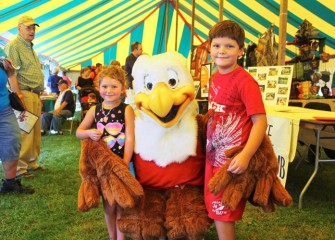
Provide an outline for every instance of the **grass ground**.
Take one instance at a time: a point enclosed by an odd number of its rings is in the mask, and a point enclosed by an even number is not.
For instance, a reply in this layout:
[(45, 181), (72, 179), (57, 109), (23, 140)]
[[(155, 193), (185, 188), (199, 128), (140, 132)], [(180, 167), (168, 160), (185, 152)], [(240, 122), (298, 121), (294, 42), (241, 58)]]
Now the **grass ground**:
[[(23, 179), (23, 184), (33, 186), (36, 191), (33, 195), (26, 195), (12, 194), (0, 195), (0, 239), (7, 240), (28, 240), (35, 239), (40, 240), (44, 239), (53, 240), (89, 240), (108, 239), (105, 226), (102, 207), (83, 213), (77, 212), (77, 193), (80, 183), (80, 177), (78, 171), (78, 161), (80, 153), (80, 141), (73, 135), (66, 134), (62, 136), (43, 136), (42, 141), (42, 152), (40, 157), (42, 165), (48, 166), (49, 170), (45, 172), (37, 172), (34, 179)], [(303, 162), (298, 170), (295, 170), (296, 160), (289, 167), (288, 177), (286, 187), (293, 197), (294, 205), (289, 208), (277, 208), (276, 213), (266, 214), (259, 209), (248, 204), (242, 221), (238, 222), (236, 226), (237, 235), (236, 239), (246, 240), (287, 239), (318, 239), (322, 240), (335, 239), (335, 193), (334, 189), (335, 181), (335, 164), (323, 164), (319, 172), (305, 195), (302, 209), (297, 209), (299, 194), (314, 168), (311, 164)], [(217, 240), (215, 229), (213, 226), (206, 236), (205, 240)], [(0, 176), (4, 176), (1, 168)]]

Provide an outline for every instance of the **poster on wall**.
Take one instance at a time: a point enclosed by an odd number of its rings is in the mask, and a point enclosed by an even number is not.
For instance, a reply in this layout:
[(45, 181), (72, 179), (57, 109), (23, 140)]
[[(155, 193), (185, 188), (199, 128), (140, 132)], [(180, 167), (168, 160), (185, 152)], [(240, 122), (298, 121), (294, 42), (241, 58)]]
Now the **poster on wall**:
[(201, 88), (200, 94), (200, 98), (208, 98), (209, 88), (209, 81), (211, 74), (211, 65), (209, 62), (208, 64), (204, 64), (201, 66), (200, 83), (200, 90)]
[(262, 94), (263, 101), (265, 105), (277, 105), (288, 106), (289, 99), (292, 79), (293, 70), (293, 66), (267, 66), (265, 67), (249, 67), (248, 69), (249, 73), (253, 76), (258, 83)]
[(206, 63), (208, 62), (208, 58), (209, 52), (208, 53), (209, 45), (209, 41), (207, 41), (202, 44), (198, 46), (192, 46), (191, 53), (191, 64), (190, 71), (192, 76), (194, 80), (199, 80), (200, 76), (201, 69), (201, 65)]

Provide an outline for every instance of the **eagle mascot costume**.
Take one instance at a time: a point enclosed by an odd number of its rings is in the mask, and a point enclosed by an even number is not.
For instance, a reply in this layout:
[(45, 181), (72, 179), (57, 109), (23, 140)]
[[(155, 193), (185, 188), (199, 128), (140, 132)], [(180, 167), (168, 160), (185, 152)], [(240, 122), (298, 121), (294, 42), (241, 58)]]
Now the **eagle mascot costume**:
[[(197, 114), (197, 105), (193, 80), (186, 66), (186, 59), (178, 53), (168, 52), (151, 57), (146, 55), (140, 56), (135, 63), (133, 69), (136, 111), (135, 124), (135, 144), (134, 164), (136, 175), (136, 179), (132, 176), (123, 160), (111, 152), (103, 140), (96, 142), (89, 139), (83, 140), (79, 168), (82, 181), (78, 194), (78, 210), (86, 211), (99, 205), (99, 197), (100, 193), (111, 204), (116, 203), (124, 209), (121, 218), (117, 222), (119, 229), (134, 240), (168, 239), (202, 239), (209, 228), (211, 221), (208, 217), (204, 202), (203, 187), (205, 160), (206, 136), (206, 123), (212, 116), (211, 110), (204, 116)], [(222, 198), (222, 203), (230, 209), (235, 209), (242, 198), (246, 198), (255, 205), (262, 207), (265, 212), (275, 212), (275, 205), (286, 206), (292, 206), (292, 197), (281, 184), (277, 176), (278, 170), (278, 163), (269, 137), (265, 136), (261, 145), (252, 158), (246, 171), (241, 174), (233, 174), (227, 171), (231, 159), (242, 150), (243, 146), (235, 147), (226, 151), (226, 155), (231, 158), (213, 177), (209, 183), (209, 188), (213, 195), (225, 189), (225, 193)]]
[(136, 61), (132, 70), (136, 109), (135, 126), (135, 144), (134, 165), (137, 178), (144, 190), (142, 201), (133, 208), (125, 209), (117, 224), (120, 230), (133, 239), (176, 239), (203, 239), (211, 223), (208, 217), (204, 202), (203, 189), (205, 158), (205, 146), (204, 121), (197, 113), (197, 104), (195, 98), (195, 90), (193, 80), (187, 68), (186, 58), (175, 52), (167, 52), (154, 56), (142, 55)]

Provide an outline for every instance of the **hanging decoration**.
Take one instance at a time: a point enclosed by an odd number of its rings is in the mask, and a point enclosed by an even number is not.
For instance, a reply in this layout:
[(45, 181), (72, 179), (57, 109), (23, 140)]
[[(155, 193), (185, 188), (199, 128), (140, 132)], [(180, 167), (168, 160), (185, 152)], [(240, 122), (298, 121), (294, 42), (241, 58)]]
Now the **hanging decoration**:
[(255, 54), (257, 61), (257, 66), (276, 66), (278, 61), (278, 46), (275, 39), (274, 29), (274, 25), (272, 24), (265, 33), (260, 36), (258, 41), (258, 45), (256, 49), (255, 50)]

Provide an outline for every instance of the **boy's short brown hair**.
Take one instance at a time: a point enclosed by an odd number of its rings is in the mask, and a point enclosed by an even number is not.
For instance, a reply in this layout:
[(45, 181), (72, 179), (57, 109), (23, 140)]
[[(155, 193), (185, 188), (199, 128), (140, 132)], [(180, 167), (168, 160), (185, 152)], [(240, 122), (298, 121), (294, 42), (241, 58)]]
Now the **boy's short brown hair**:
[(227, 37), (234, 40), (238, 43), (240, 49), (244, 47), (245, 35), (244, 29), (238, 24), (235, 22), (231, 20), (225, 20), (215, 24), (210, 30), (209, 33), (209, 40), (211, 45), (213, 39), (216, 38), (223, 37)]
[(122, 86), (127, 87), (126, 84), (126, 76), (125, 71), (121, 68), (117, 66), (113, 65), (111, 65), (106, 68), (102, 68), (104, 69), (99, 73), (98, 77), (99, 81), (99, 85), (101, 84), (101, 80), (105, 77), (107, 76), (114, 79), (118, 80), (122, 85)]

